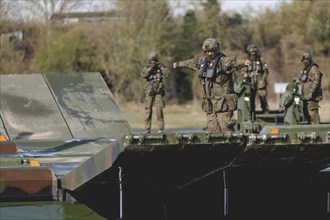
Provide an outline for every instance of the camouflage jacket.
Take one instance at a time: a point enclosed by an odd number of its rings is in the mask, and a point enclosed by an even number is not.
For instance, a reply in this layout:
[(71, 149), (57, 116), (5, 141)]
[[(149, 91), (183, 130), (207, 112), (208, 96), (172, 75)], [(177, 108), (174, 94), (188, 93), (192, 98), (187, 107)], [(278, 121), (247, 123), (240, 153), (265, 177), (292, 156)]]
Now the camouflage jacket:
[(169, 72), (167, 68), (163, 67), (158, 63), (152, 67), (149, 63), (149, 65), (143, 68), (140, 74), (146, 81), (145, 88), (145, 93), (148, 94), (152, 95), (157, 94), (164, 94), (165, 92), (164, 86), (163, 79), (169, 75)]
[[(223, 55), (218, 62), (215, 71), (215, 76), (211, 79), (211, 83), (210, 88), (211, 97), (216, 98), (220, 98), (225, 96), (228, 94), (234, 93), (233, 82), (232, 76), (233, 72), (243, 67), (245, 60), (243, 59), (239, 59), (233, 56), (229, 57)], [(184, 61), (177, 62), (179, 68), (182, 67), (189, 68), (194, 70), (203, 68), (202, 65), (206, 63), (207, 67), (215, 60), (207, 61), (205, 57), (195, 57)], [(206, 84), (201, 83), (202, 86)]]
[(242, 68), (242, 74), (248, 73), (249, 76), (251, 80), (253, 86), (255, 86), (254, 90), (255, 89), (262, 89), (266, 87), (267, 85), (267, 79), (269, 72), (268, 66), (267, 65), (263, 57), (262, 57), (258, 55), (254, 58), (250, 56), (247, 58), (251, 61), (252, 65), (251, 66)]
[(299, 83), (301, 86), (301, 96), (302, 100), (311, 101), (320, 101), (322, 98), (321, 81), (322, 77), (322, 73), (321, 73), (317, 64), (314, 63), (309, 66), (305, 67), (301, 70), (301, 74), (299, 78)]

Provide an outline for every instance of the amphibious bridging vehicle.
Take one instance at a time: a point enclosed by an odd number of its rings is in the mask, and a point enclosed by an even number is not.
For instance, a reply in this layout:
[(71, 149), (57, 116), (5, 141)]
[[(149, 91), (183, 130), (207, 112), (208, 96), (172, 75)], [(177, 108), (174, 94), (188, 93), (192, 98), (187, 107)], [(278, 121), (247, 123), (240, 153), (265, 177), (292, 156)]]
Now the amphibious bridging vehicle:
[(0, 121), (0, 219), (217, 219), (290, 219), (328, 219), (330, 211), (330, 123), (311, 125), (304, 122), (300, 109), (300, 101), (288, 86), (287, 93), (283, 97), (280, 110), (274, 110), (266, 114), (251, 109), (250, 90), (249, 83), (241, 82), (236, 84), (236, 91), (239, 95), (235, 132), (210, 133), (202, 130), (177, 132), (166, 131), (162, 134), (143, 134), (134, 132), (122, 113), (114, 97), (99, 73), (85, 73), (83, 74), (23, 74), (0, 75), (1, 90)]

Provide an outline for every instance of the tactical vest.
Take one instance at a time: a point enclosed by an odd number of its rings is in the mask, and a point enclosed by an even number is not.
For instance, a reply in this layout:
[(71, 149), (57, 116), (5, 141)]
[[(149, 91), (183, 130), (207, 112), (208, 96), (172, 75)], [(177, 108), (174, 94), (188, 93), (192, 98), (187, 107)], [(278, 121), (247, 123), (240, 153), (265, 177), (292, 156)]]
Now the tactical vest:
[(208, 62), (207, 59), (204, 60), (200, 67), (198, 76), (200, 79), (200, 83), (203, 87), (206, 98), (211, 96), (211, 88), (213, 84), (216, 80), (217, 76), (217, 67), (222, 56), (223, 58), (224, 54), (220, 54), (217, 56), (212, 60)]
[(306, 82), (308, 78), (308, 75), (311, 69), (314, 65), (318, 68), (320, 67), (316, 64), (314, 63), (311, 64), (311, 65), (306, 68), (305, 67), (302, 71), (301, 69), (300, 75), (301, 74), (299, 78), (300, 81), (302, 82)]
[[(319, 67), (317, 64), (313, 63), (312, 64), (305, 68), (301, 70), (301, 74), (299, 78), (299, 82), (300, 80), (303, 84), (302, 83), (301, 93), (303, 100), (308, 100), (307, 97), (308, 93), (312, 92), (309, 90), (314, 86), (308, 81), (309, 73), (313, 66)], [(323, 100), (322, 99), (323, 96), (321, 86), (322, 78), (322, 74), (319, 70), (320, 76), (320, 84), (318, 88), (313, 92), (313, 95), (312, 100), (317, 101)]]
[(217, 56), (212, 60), (208, 63), (206, 59), (204, 61), (201, 65), (199, 72), (199, 73), (198, 77), (204, 80), (207, 80), (214, 81), (216, 77), (216, 74), (217, 66), (221, 57), (224, 55), (222, 54), (221, 54)]
[(256, 72), (261, 73), (263, 73), (263, 64), (261, 60), (261, 57), (258, 55), (256, 58), (256, 60), (254, 60), (250, 58), (248, 59), (251, 61), (252, 65), (250, 65), (247, 67), (247, 71), (250, 72), (258, 71)]
[(149, 73), (146, 78), (146, 79), (148, 82), (151, 81), (162, 81), (163, 77), (162, 71), (159, 65), (157, 65), (150, 71), (149, 72)]

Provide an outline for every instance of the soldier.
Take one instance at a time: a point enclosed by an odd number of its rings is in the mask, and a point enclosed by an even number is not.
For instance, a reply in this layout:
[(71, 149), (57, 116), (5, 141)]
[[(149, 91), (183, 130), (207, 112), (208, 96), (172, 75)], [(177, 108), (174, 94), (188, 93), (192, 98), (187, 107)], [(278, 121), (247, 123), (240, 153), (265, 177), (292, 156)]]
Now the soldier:
[(252, 103), (252, 111), (256, 110), (255, 109), (255, 99), (257, 94), (258, 94), (262, 111), (262, 112), (267, 113), (269, 112), (269, 108), (268, 103), (266, 98), (267, 94), (267, 79), (269, 72), (268, 67), (262, 56), (260, 54), (258, 48), (255, 44), (250, 44), (247, 48), (248, 59), (251, 61), (252, 65), (246, 68), (243, 68), (243, 74), (244, 78), (251, 82), (252, 86), (252, 99), (251, 97)]
[(248, 60), (239, 59), (233, 56), (232, 57), (228, 57), (223, 54), (220, 49), (220, 45), (216, 39), (212, 38), (208, 38), (203, 43), (202, 48), (206, 56), (204, 57), (197, 57), (187, 60), (173, 63), (173, 69), (184, 67), (194, 69), (199, 69), (198, 77), (200, 78), (200, 83), (203, 87), (205, 96), (202, 102), (202, 109), (206, 112), (207, 122), (207, 129), (209, 132), (228, 131), (232, 131), (233, 127), (236, 122), (233, 118), (233, 113), (237, 106), (237, 95), (234, 93), (232, 75), (234, 71), (243, 67), (249, 65), (250, 61)]
[(163, 78), (168, 76), (169, 72), (167, 68), (163, 67), (159, 64), (158, 55), (154, 53), (150, 54), (149, 64), (141, 70), (141, 76), (147, 81), (144, 88), (145, 92), (145, 126), (144, 124), (145, 129), (144, 133), (150, 133), (151, 126), (152, 120), (153, 104), (156, 108), (157, 121), (158, 127), (158, 133), (162, 133), (164, 129), (164, 118), (163, 109), (165, 106), (165, 102), (164, 98), (165, 92)]
[(316, 124), (320, 124), (320, 119), (318, 111), (319, 105), (319, 101), (322, 100), (322, 95), (321, 82), (322, 74), (319, 69), (319, 66), (315, 63), (313, 61), (311, 54), (307, 53), (302, 53), (301, 57), (301, 61), (305, 67), (301, 71), (298, 80), (298, 93), (301, 97), (303, 105), (303, 112), (304, 116), (309, 123)]

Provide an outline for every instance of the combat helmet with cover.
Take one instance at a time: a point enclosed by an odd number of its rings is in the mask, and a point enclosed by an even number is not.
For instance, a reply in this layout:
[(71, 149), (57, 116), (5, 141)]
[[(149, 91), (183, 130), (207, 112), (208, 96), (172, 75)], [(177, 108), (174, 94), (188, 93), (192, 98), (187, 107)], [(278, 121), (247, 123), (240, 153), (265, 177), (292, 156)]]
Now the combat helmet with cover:
[(312, 55), (309, 53), (305, 52), (301, 54), (301, 61), (305, 60), (303, 59), (307, 59), (311, 61), (312, 61)]
[(258, 47), (254, 44), (250, 44), (249, 46), (248, 44), (247, 51), (248, 54), (254, 53), (257, 54), (259, 50), (258, 51)]
[(205, 40), (202, 46), (203, 51), (205, 52), (210, 51), (215, 51), (213, 52), (219, 53), (220, 51), (220, 43), (214, 38), (209, 38)]
[(149, 55), (149, 61), (154, 61), (158, 62), (158, 54), (155, 52), (151, 52)]

